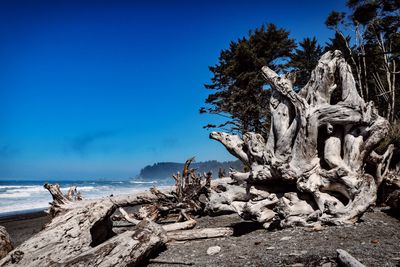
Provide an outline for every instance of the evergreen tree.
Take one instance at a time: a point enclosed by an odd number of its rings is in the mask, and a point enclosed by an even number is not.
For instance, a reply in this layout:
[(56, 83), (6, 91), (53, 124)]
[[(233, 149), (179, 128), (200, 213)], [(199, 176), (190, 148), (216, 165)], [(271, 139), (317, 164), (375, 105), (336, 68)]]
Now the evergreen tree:
[[(367, 100), (374, 100), (381, 112), (392, 122), (398, 117), (400, 110), (396, 104), (400, 101), (398, 96), (400, 92), (399, 85), (398, 69), (400, 62), (400, 1), (396, 0), (348, 0), (347, 5), (350, 9), (350, 14), (346, 17), (344, 13), (340, 13), (335, 11), (330, 14), (326, 21), (326, 25), (336, 31), (335, 38), (331, 39), (331, 44), (328, 45), (329, 48), (341, 48), (352, 67), (357, 83), (358, 89), (362, 97)], [(345, 37), (339, 27), (347, 28), (350, 24), (353, 28), (355, 33), (355, 45), (350, 47), (350, 40)]]
[(272, 24), (262, 26), (250, 32), (248, 37), (244, 37), (230, 43), (229, 48), (221, 51), (219, 58), (219, 62), (214, 66), (208, 67), (213, 74), (211, 83), (205, 85), (206, 88), (213, 91), (205, 101), (207, 106), (200, 109), (200, 113), (204, 113), (217, 114), (227, 119), (222, 125), (208, 125), (204, 128), (222, 128), (225, 130), (236, 133), (244, 133), (250, 131), (261, 133), (267, 136), (269, 126), (268, 101), (270, 92), (265, 86), (266, 84), (261, 75), (260, 71), (263, 65), (267, 65), (274, 70), (280, 71), (287, 66), (285, 64), (291, 55), (291, 51), (295, 48), (295, 43), (293, 39), (289, 38), (289, 32)]
[(306, 85), (311, 75), (312, 70), (314, 69), (318, 62), (318, 61), (323, 53), (323, 48), (317, 43), (317, 39), (315, 37), (311, 38), (306, 38), (298, 44), (300, 47), (296, 49), (292, 56), (288, 66), (293, 68), (294, 71), (296, 71), (296, 78), (295, 87), (300, 89)]

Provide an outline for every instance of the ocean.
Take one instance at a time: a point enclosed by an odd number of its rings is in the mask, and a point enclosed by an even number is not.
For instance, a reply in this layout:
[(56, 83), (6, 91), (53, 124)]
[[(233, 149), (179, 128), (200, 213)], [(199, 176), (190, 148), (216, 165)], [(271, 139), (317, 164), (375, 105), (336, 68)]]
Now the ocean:
[(80, 191), (84, 199), (91, 199), (108, 196), (112, 194), (116, 195), (133, 194), (148, 189), (153, 186), (162, 187), (173, 184), (173, 179), (148, 181), (143, 181), (132, 178), (133, 179), (109, 180), (83, 180), (71, 181), (73, 180), (57, 181), (29, 180), (0, 180), (0, 217), (8, 216), (13, 214), (26, 213), (33, 211), (45, 210), (49, 205), (52, 200), (50, 193), (42, 186), (46, 183), (57, 183), (60, 185), (62, 192), (66, 193), (71, 186), (77, 186), (78, 191)]

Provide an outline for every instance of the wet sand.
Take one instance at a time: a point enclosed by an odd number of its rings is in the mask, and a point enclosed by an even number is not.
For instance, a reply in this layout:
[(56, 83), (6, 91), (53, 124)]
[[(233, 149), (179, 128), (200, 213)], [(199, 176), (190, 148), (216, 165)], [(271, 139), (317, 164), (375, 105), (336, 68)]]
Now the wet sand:
[(0, 225), (4, 226), (9, 234), (12, 240), (14, 247), (18, 246), (20, 244), (44, 228), (44, 225), (50, 221), (50, 217), (46, 213), (42, 211), (35, 212), (22, 214), (11, 215), (6, 217), (0, 217)]

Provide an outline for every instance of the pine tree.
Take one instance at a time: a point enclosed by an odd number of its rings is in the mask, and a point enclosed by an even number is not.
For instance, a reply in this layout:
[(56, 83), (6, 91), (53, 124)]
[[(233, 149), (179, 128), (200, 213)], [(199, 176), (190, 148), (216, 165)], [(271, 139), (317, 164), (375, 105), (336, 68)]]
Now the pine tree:
[(294, 71), (296, 71), (296, 80), (295, 85), (297, 88), (301, 88), (305, 86), (309, 79), (311, 75), (312, 70), (314, 69), (323, 53), (323, 48), (317, 43), (317, 39), (314, 37), (312, 38), (306, 38), (299, 43), (300, 48), (297, 48), (291, 57), (291, 61), (289, 62), (288, 66), (293, 68)]
[(250, 131), (261, 133), (267, 135), (269, 127), (268, 101), (269, 97), (269, 90), (265, 88), (266, 82), (262, 79), (260, 71), (262, 66), (267, 65), (274, 70), (279, 71), (286, 67), (286, 63), (291, 55), (291, 51), (295, 48), (295, 43), (293, 39), (289, 38), (289, 32), (272, 24), (262, 26), (250, 32), (248, 37), (244, 37), (230, 43), (229, 48), (221, 51), (219, 58), (219, 63), (209, 68), (213, 75), (210, 83), (205, 85), (205, 88), (214, 91), (208, 97), (205, 102), (207, 106), (200, 109), (200, 113), (217, 114), (224, 117), (226, 121), (220, 125), (208, 125), (204, 128), (221, 128), (228, 131), (241, 134)]

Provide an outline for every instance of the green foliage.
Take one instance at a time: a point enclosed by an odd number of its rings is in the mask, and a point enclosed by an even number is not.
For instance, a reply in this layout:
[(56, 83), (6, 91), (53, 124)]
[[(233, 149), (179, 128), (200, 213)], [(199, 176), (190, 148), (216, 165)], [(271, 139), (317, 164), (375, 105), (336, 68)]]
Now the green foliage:
[(323, 48), (317, 43), (317, 39), (315, 37), (311, 38), (306, 38), (298, 44), (300, 47), (296, 49), (294, 53), (292, 54), (290, 62), (288, 64), (289, 67), (293, 68), (294, 71), (296, 71), (296, 80), (295, 85), (296, 89), (300, 89), (306, 85), (311, 75), (311, 73), (317, 64), (319, 60), (323, 53)]
[(262, 26), (250, 32), (248, 37), (244, 37), (230, 43), (229, 48), (221, 51), (218, 64), (209, 68), (213, 75), (210, 83), (205, 85), (206, 88), (213, 91), (205, 101), (207, 106), (200, 109), (200, 113), (219, 114), (227, 119), (222, 125), (213, 125), (209, 124), (204, 128), (223, 128), (224, 130), (240, 134), (245, 132), (252, 131), (267, 135), (269, 121), (268, 106), (268, 101), (270, 92), (264, 88), (266, 85), (261, 75), (260, 70), (262, 66), (267, 65), (277, 71), (281, 71), (286, 66), (285, 61), (291, 56), (291, 52), (295, 47), (295, 43), (293, 39), (289, 38), (289, 32), (272, 24)]
[[(335, 35), (327, 45), (326, 50), (340, 49), (343, 52), (346, 59), (351, 65), (359, 91), (366, 101), (373, 100), (379, 109), (381, 114), (384, 115), (392, 122), (398, 118), (400, 114), (400, 110), (398, 105), (400, 93), (398, 71), (398, 67), (400, 63), (400, 1), (396, 0), (347, 0), (347, 6), (351, 9), (348, 15), (334, 11), (328, 17), (325, 24), (330, 28), (335, 29)], [(346, 31), (350, 25), (355, 33), (355, 45), (350, 47), (350, 38), (343, 35), (338, 27), (343, 27)]]
[(329, 28), (335, 28), (337, 27), (342, 23), (345, 16), (345, 13), (343, 12), (332, 11), (328, 16), (325, 22), (325, 25)]

